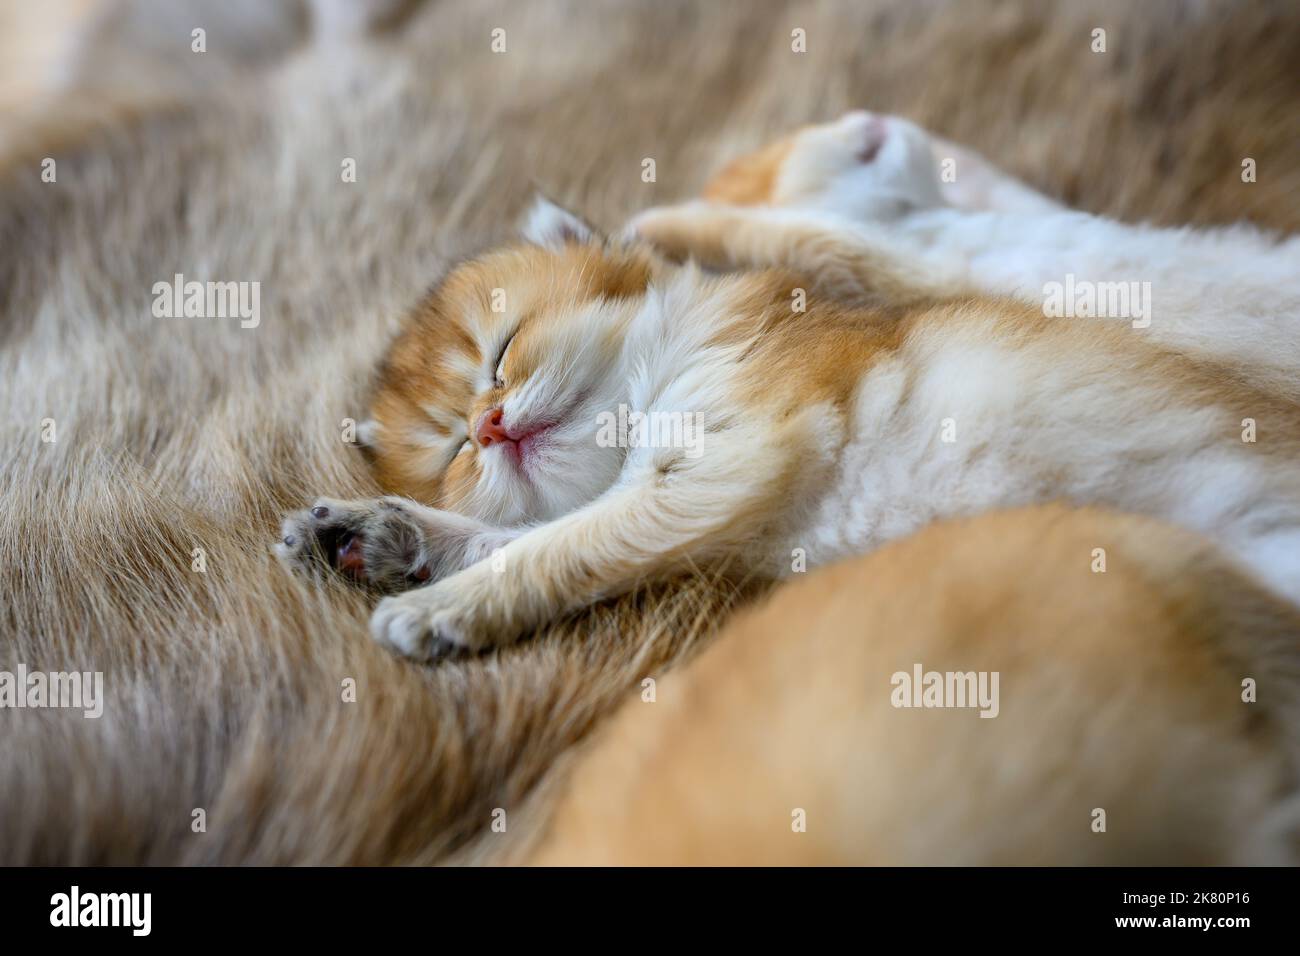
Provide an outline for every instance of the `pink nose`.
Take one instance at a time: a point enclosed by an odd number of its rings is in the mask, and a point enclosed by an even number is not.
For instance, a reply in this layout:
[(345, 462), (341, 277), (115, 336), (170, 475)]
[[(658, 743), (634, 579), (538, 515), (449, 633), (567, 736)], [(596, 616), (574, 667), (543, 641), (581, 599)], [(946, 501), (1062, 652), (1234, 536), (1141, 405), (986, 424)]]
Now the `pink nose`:
[(487, 411), (480, 420), (476, 434), (477, 441), (481, 447), (487, 447), (496, 442), (502, 442), (511, 440), (503, 425), (503, 410), (498, 406)]

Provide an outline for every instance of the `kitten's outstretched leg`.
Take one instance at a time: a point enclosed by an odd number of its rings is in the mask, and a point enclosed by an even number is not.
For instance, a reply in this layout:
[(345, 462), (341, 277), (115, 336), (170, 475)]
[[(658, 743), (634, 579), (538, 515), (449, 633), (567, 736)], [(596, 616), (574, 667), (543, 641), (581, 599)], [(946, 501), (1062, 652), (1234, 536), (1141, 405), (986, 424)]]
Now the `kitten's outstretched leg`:
[[(794, 271), (814, 292), (848, 301), (880, 299), (897, 304), (970, 292), (963, 270), (924, 263), (917, 247), (887, 225), (920, 210), (952, 210), (944, 201), (929, 134), (904, 119), (857, 111), (831, 123), (808, 128), (728, 167), (706, 187), (707, 200), (647, 210), (629, 222), (625, 235), (649, 242), (673, 260), (694, 259), (707, 267), (721, 271), (782, 268)], [(961, 158), (969, 177), (994, 182), (999, 174), (972, 153)]]
[(626, 234), (651, 244), (673, 260), (693, 259), (708, 268), (723, 271), (781, 268), (795, 272), (812, 292), (850, 302), (878, 300), (898, 304), (970, 294), (974, 291), (963, 270), (927, 261), (919, 250), (881, 226), (864, 225), (851, 231), (818, 213), (796, 209), (724, 206), (701, 202), (651, 209), (632, 219)]
[[(749, 418), (706, 431), (705, 449), (696, 458), (674, 449), (633, 449), (620, 482), (589, 506), (520, 535), (489, 560), (479, 562), (439, 582), (382, 600), (371, 620), (375, 639), (407, 656), (429, 660), (462, 650), (479, 650), (510, 641), (560, 615), (722, 556), (742, 552), (757, 536), (760, 522), (786, 490), (803, 450), (796, 443), (775, 438), (783, 429)], [(810, 436), (826, 428), (833, 409), (810, 408), (793, 423)]]

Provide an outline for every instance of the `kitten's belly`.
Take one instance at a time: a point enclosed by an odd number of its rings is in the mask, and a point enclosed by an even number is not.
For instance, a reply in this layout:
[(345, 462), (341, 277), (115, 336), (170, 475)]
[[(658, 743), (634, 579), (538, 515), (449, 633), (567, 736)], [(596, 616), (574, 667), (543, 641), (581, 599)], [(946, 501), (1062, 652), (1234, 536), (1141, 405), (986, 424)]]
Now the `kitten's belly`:
[(931, 522), (972, 516), (994, 510), (1063, 501), (1149, 515), (1204, 535), (1250, 571), (1259, 582), (1300, 608), (1300, 489), (1290, 482), (1244, 482), (1203, 469), (1170, 470), (1161, 478), (1142, 476), (1112, 484), (1092, 484), (1089, 475), (1064, 473), (1060, 484), (1030, 478), (1010, 467), (968, 461), (965, 471), (953, 461), (945, 465), (897, 454), (883, 466), (875, 449), (849, 448), (842, 475), (799, 531), (795, 532), (775, 556), (778, 572), (784, 576), (865, 553), (912, 533)]
[(806, 524), (792, 535), (777, 556), (786, 574), (803, 570), (794, 559), (803, 556), (808, 569), (867, 552), (909, 534), (934, 521), (969, 516), (1002, 507), (1013, 507), (1053, 499), (1050, 495), (1038, 494), (1008, 474), (1002, 482), (987, 469), (979, 476), (972, 475), (969, 488), (951, 487), (950, 480), (936, 480), (929, 467), (919, 467), (912, 471), (910, 482), (900, 461), (888, 468), (875, 470), (869, 462), (849, 469), (813, 512)]
[[(1201, 533), (1254, 572), (1255, 578), (1300, 606), (1300, 476), (1281, 442), (1276, 453), (1237, 441), (1230, 418), (1201, 406), (1185, 405), (1157, 414), (1147, 411), (1158, 402), (1135, 402), (1136, 413), (1127, 413), (1122, 403), (1107, 407), (1090, 404), (1083, 413), (1062, 414), (1074, 397), (1069, 391), (1046, 398), (1015, 384), (1021, 402), (1008, 404), (997, 396), (1007, 377), (979, 376), (986, 393), (957, 400), (946, 388), (935, 402), (918, 399), (913, 389), (907, 402), (897, 401), (909, 379), (886, 372), (864, 381), (857, 404), (857, 432), (841, 450), (836, 478), (772, 557), (774, 569), (783, 576), (868, 552), (934, 521), (972, 516), (993, 510), (1059, 501), (1143, 514)], [(954, 436), (946, 436), (942, 408), (964, 408)]]
[(786, 574), (803, 570), (795, 559), (802, 557), (808, 569), (864, 553), (914, 532), (932, 521), (975, 515), (995, 508), (1021, 506), (1060, 497), (1037, 478), (1011, 470), (1004, 455), (990, 454), (984, 446), (973, 450), (942, 443), (934, 430), (918, 424), (890, 437), (876, 434), (856, 437), (842, 451), (838, 477), (776, 556)]
[(965, 476), (968, 487), (955, 487), (923, 462), (913, 462), (914, 469), (908, 473), (900, 460), (881, 470), (876, 461), (852, 461), (803, 526), (789, 538), (774, 557), (779, 575), (786, 576), (874, 550), (892, 540), (906, 536), (935, 521), (968, 517), (994, 510), (1061, 501), (1150, 515), (1204, 535), (1252, 572), (1255, 578), (1275, 593), (1300, 607), (1300, 494), (1276, 487), (1256, 495), (1251, 488), (1214, 482), (1198, 495), (1177, 493), (1187, 476), (1178, 476), (1165, 493), (1152, 493), (1152, 484), (1140, 491), (1125, 483), (1083, 491), (1067, 482), (1056, 487), (988, 466)]

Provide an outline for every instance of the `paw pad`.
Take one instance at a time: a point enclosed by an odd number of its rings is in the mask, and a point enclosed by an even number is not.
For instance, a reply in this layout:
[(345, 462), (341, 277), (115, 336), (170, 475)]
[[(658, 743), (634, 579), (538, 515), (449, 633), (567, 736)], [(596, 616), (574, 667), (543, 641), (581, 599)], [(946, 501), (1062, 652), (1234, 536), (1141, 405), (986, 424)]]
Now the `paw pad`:
[(840, 124), (847, 134), (853, 147), (856, 159), (864, 165), (873, 161), (886, 141), (888, 130), (885, 119), (879, 115), (864, 111), (855, 111), (842, 116)]
[(404, 590), (427, 582), (433, 575), (426, 561), (420, 561), (422, 533), (401, 508), (384, 501), (362, 500), (354, 502), (320, 499), (308, 509), (288, 515), (283, 525), (281, 543), (275, 547), (281, 559), (295, 568), (313, 573), (328, 569), (354, 582), (386, 591)]

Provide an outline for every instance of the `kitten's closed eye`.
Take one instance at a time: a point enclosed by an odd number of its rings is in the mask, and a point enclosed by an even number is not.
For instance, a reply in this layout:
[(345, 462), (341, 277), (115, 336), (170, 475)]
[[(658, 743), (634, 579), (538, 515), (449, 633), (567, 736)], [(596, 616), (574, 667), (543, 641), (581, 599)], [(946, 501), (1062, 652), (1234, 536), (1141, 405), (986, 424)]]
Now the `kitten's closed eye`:
[(513, 342), (517, 334), (518, 330), (511, 333), (504, 342), (500, 350), (495, 366), (494, 379), (493, 383), (494, 387), (499, 389), (504, 387), (505, 382), (503, 369), (505, 356), (510, 346)]

